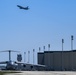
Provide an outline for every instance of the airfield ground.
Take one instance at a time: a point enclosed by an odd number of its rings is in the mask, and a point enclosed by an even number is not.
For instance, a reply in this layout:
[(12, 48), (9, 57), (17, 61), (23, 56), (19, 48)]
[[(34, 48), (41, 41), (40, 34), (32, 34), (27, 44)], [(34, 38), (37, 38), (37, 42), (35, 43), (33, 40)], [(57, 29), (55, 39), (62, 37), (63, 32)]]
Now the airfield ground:
[(5, 75), (8, 74), (6, 75), (11, 74), (14, 73), (12, 74), (19, 73), (21, 72), (17, 71), (1, 71), (0, 69), (0, 75)]
[(21, 73), (17, 73), (7, 74), (5, 75), (76, 75), (76, 72), (74, 71), (21, 71)]

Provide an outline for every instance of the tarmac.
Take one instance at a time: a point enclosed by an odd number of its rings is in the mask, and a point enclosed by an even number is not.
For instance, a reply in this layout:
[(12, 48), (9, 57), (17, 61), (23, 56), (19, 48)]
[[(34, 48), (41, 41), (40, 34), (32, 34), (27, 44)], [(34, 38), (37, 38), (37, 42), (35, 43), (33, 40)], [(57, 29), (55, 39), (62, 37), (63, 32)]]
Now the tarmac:
[(17, 73), (7, 74), (5, 75), (76, 75), (76, 72), (74, 71), (21, 71), (21, 73)]

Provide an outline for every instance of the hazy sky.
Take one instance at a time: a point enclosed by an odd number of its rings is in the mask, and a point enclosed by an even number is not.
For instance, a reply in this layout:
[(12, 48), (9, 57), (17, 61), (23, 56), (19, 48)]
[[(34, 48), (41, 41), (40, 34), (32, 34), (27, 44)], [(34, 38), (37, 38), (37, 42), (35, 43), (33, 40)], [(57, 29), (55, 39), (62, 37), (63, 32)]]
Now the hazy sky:
[[(71, 49), (70, 44), (71, 35), (74, 35), (74, 49), (76, 49), (76, 17), (76, 0), (0, 0), (0, 51), (5, 50), (9, 50), (7, 49), (21, 51), (22, 55), (24, 52), (24, 51), (26, 52), (30, 51), (31, 52), (30, 59), (30, 63), (32, 63), (32, 53), (34, 48), (35, 50), (35, 59), (37, 58), (36, 55), (39, 50), (38, 48), (41, 47), (42, 52), (43, 50), (43, 46), (46, 46), (46, 50), (48, 50), (48, 45), (49, 43), (51, 47), (50, 50), (61, 50), (62, 48), (61, 43), (61, 39), (64, 39), (64, 50), (69, 50)], [(8, 60), (8, 53), (0, 53), (0, 61), (4, 60)], [(23, 10), (18, 8), (17, 5), (21, 5), (25, 7), (28, 6), (29, 6), (30, 9), (28, 10)], [(16, 54), (18, 53), (13, 53), (12, 56), (12, 60), (16, 60)], [(28, 55), (26, 55), (27, 57), (25, 58), (28, 58)], [(28, 59), (25, 60), (28, 61)], [(35, 62), (36, 64), (36, 59)], [(24, 58), (23, 59), (24, 61)]]

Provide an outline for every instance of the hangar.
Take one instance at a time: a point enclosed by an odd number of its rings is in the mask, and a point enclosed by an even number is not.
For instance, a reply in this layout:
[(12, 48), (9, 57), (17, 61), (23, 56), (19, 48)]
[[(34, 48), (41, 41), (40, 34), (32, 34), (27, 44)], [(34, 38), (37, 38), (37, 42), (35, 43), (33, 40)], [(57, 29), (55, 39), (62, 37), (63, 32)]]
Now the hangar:
[(76, 50), (71, 50), (69, 51), (50, 51), (38, 52), (38, 64), (42, 65), (46, 65), (47, 66), (47, 70), (60, 71), (76, 71)]

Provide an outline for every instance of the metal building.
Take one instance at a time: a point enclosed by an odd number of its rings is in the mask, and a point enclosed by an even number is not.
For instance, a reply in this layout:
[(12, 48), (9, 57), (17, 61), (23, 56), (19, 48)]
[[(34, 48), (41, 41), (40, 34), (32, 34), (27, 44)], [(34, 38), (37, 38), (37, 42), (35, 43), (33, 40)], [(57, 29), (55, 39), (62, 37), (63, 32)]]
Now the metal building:
[(76, 50), (71, 50), (73, 51), (45, 51), (42, 53), (39, 52), (38, 55), (38, 64), (45, 65), (48, 67), (48, 70), (54, 70), (59, 71), (64, 70), (68, 71), (75, 70), (76, 72)]

